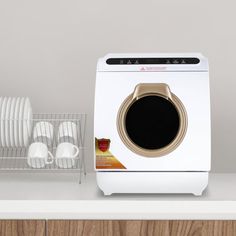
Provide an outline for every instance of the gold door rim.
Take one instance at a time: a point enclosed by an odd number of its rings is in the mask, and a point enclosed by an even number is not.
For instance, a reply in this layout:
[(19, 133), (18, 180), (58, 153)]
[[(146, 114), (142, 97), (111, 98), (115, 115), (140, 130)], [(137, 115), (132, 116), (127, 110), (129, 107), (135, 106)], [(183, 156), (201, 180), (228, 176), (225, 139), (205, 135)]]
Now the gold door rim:
[[(183, 104), (179, 98), (174, 94), (170, 90), (168, 85), (163, 83), (159, 83), (157, 84), (138, 84), (135, 88), (134, 92), (127, 97), (121, 105), (117, 117), (117, 129), (120, 137), (123, 142), (129, 149), (135, 153), (145, 157), (160, 157), (168, 154), (175, 150), (179, 146), (183, 140), (185, 136), (187, 129), (187, 113)], [(159, 149), (146, 149), (139, 146), (132, 141), (127, 133), (125, 125), (126, 116), (127, 112), (134, 102), (141, 98), (145, 97), (147, 96), (157, 96), (162, 97), (166, 99), (172, 103), (176, 109), (178, 113), (180, 122), (178, 132), (174, 139), (166, 146)]]

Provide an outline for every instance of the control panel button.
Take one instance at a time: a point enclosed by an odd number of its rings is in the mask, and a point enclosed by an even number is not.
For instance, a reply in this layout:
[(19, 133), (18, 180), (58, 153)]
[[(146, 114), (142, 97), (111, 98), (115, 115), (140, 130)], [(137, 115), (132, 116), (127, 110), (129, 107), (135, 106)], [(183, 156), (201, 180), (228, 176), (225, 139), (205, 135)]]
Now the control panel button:
[(174, 64), (179, 64), (179, 60), (175, 59), (171, 62)]

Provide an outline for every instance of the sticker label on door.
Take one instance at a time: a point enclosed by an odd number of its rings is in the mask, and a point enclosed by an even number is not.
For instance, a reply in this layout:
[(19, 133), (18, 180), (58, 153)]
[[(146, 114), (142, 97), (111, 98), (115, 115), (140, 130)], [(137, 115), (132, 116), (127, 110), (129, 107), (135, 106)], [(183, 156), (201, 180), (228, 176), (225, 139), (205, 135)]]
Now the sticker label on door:
[(126, 169), (122, 163), (118, 161), (114, 155), (109, 151), (111, 141), (112, 140), (103, 138), (101, 139), (97, 139), (96, 137), (95, 142), (96, 160), (96, 169)]

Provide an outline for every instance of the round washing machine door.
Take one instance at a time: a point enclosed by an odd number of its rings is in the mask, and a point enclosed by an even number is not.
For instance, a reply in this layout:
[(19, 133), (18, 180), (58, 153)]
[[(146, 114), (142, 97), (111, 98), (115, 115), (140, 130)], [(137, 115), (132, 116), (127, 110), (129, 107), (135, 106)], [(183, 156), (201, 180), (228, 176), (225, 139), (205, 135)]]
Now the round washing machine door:
[(181, 143), (185, 135), (187, 128), (187, 114), (183, 104), (177, 96), (171, 92), (167, 84), (159, 83), (154, 84), (151, 83), (147, 84), (138, 84), (132, 94), (128, 96), (121, 106), (118, 113), (117, 120), (117, 128), (121, 139), (126, 146), (133, 152), (145, 157), (161, 157), (175, 150)]

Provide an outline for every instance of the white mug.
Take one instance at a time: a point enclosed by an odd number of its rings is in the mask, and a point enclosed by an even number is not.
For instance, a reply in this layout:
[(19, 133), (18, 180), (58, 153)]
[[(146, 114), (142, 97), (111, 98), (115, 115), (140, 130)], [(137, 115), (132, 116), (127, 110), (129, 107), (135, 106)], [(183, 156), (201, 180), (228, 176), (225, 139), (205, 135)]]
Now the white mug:
[[(28, 151), (28, 157), (27, 159), (28, 165), (34, 168), (41, 168), (45, 167), (46, 164), (49, 164), (53, 163), (53, 156), (52, 154), (48, 149), (46, 145), (46, 144), (39, 142), (35, 142), (30, 145)], [(50, 157), (51, 160), (50, 161), (48, 157)]]
[(34, 128), (33, 137), (35, 142), (41, 142), (47, 144), (49, 146), (51, 146), (53, 142), (53, 126), (50, 122), (42, 121), (41, 122), (37, 122)]
[(63, 142), (65, 143), (60, 143), (57, 148), (56, 153), (56, 163), (58, 167), (63, 168), (72, 168), (75, 164), (75, 157), (77, 157), (79, 153), (79, 148), (75, 145), (71, 143), (67, 142)]
[(67, 122), (63, 122), (59, 125), (58, 134), (58, 143), (66, 142), (70, 142), (76, 144), (77, 142), (77, 127), (76, 123), (69, 121), (65, 121)]

